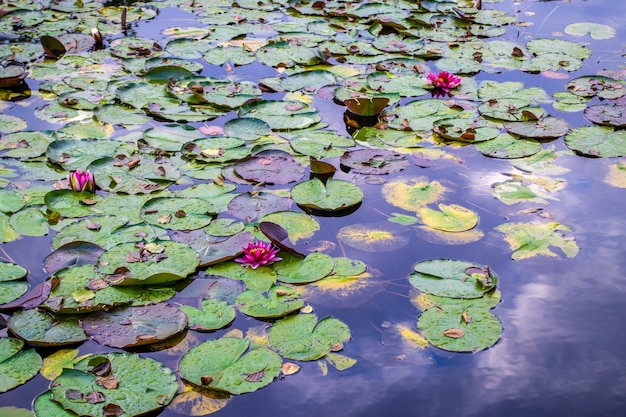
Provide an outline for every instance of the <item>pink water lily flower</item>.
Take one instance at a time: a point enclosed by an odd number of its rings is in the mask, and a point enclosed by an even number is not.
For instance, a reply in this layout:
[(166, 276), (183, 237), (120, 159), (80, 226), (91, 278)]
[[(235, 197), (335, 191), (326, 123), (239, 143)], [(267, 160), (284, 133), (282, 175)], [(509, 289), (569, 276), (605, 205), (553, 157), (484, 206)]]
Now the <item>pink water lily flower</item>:
[(95, 184), (93, 175), (88, 170), (84, 172), (80, 170), (76, 170), (68, 175), (68, 179), (70, 186), (74, 191), (93, 192), (95, 189)]
[(433, 96), (435, 97), (444, 96), (446, 95), (451, 96), (450, 90), (456, 87), (461, 84), (463, 78), (450, 73), (443, 71), (439, 73), (430, 72), (424, 80), (427, 83), (434, 87)]
[(235, 261), (241, 263), (245, 266), (248, 266), (254, 269), (262, 265), (268, 265), (274, 262), (282, 260), (282, 258), (276, 256), (279, 251), (279, 249), (275, 247), (270, 243), (266, 243), (259, 241), (253, 243), (249, 243), (246, 247), (242, 247), (244, 253), (242, 257), (236, 258)]

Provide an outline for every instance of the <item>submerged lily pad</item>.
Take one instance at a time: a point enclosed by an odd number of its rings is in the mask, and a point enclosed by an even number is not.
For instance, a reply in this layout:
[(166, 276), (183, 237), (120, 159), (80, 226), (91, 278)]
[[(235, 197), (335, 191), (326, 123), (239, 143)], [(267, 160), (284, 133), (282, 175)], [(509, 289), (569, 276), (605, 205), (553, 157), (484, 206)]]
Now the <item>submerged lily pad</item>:
[(160, 342), (176, 335), (184, 331), (187, 325), (187, 315), (177, 308), (165, 303), (160, 303), (155, 305), (136, 307), (125, 307), (105, 312), (92, 313), (81, 319), (81, 323), (86, 333), (93, 339), (101, 344), (117, 348), (127, 348)]
[(250, 341), (247, 339), (228, 337), (224, 337), (219, 339), (207, 341), (190, 349), (180, 360), (179, 367), (182, 378), (197, 386), (231, 393), (236, 395), (255, 391), (270, 384), (279, 374), (282, 361), (279, 355), (267, 349), (254, 349), (248, 350)]
[(499, 319), (487, 310), (472, 307), (465, 309), (456, 305), (444, 305), (440, 307), (432, 307), (422, 313), (419, 318), (417, 324), (419, 330), (430, 343), (441, 349), (457, 352), (471, 352), (483, 350), (495, 344), (498, 340), (502, 332), (502, 325)]
[(342, 349), (344, 344), (351, 339), (350, 331), (346, 324), (332, 317), (327, 317), (319, 321), (315, 314), (299, 314), (284, 318), (276, 322), (270, 329), (268, 333), (270, 347), (275, 349), (283, 356), (290, 359), (307, 361), (319, 359), (331, 352)]
[(579, 248), (574, 238), (565, 234), (572, 231), (572, 227), (556, 222), (531, 222), (527, 223), (515, 222), (510, 222), (498, 226), (494, 229), (505, 235), (505, 239), (509, 244), (513, 252), (511, 256), (513, 260), (520, 260), (536, 256), (544, 256), (555, 257), (560, 256), (551, 249), (551, 247), (559, 248), (566, 257), (571, 258), (576, 256), (579, 252)]
[(113, 353), (90, 355), (75, 364), (75, 369), (67, 369), (51, 383), (51, 398), (62, 405), (66, 410), (70, 410), (79, 415), (101, 416), (112, 415), (137, 416), (161, 409), (169, 403), (177, 392), (178, 386), (174, 373), (168, 368), (151, 358), (143, 358), (135, 354), (112, 352)]
[(406, 246), (410, 240), (409, 236), (405, 235), (406, 230), (403, 227), (386, 222), (382, 222), (371, 224), (355, 224), (342, 227), (338, 232), (337, 237), (343, 243), (354, 248), (369, 252), (391, 252)]
[(426, 177), (401, 177), (384, 183), (381, 191), (385, 200), (390, 204), (408, 211), (416, 211), (420, 208), (432, 203), (436, 202), (449, 190), (438, 181), (431, 181)]

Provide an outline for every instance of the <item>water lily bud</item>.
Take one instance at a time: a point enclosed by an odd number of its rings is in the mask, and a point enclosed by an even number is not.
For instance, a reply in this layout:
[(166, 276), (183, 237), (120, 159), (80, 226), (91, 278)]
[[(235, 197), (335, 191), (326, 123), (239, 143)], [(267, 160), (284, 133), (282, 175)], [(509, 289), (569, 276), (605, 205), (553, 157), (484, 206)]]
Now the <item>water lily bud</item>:
[(95, 188), (95, 184), (93, 175), (88, 170), (84, 172), (80, 170), (76, 170), (68, 176), (68, 180), (70, 184), (71, 189), (75, 191), (90, 192), (94, 192)]

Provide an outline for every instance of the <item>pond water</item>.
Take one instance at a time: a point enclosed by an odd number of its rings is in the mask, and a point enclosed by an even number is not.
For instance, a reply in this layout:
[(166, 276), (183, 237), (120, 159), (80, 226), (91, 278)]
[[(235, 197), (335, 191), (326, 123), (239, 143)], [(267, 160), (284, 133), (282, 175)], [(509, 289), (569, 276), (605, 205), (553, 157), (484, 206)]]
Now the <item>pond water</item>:
[[(371, 276), (363, 286), (305, 294), (305, 301), (319, 318), (331, 316), (348, 325), (352, 336), (340, 353), (357, 361), (353, 366), (341, 371), (317, 361), (297, 361), (300, 372), (279, 378), (258, 391), (215, 400), (210, 394), (176, 408), (172, 404), (154, 416), (207, 415), (212, 408), (217, 416), (395, 416), (588, 416), (621, 415), (626, 405), (626, 339), (624, 335), (626, 283), (622, 275), (626, 265), (625, 182), (617, 185), (605, 181), (610, 171), (623, 160), (616, 157), (589, 157), (573, 153), (561, 138), (541, 141), (541, 147), (559, 152), (555, 163), (563, 172), (525, 172), (512, 166), (515, 160), (488, 158), (471, 145), (428, 142), (427, 147), (441, 149), (452, 159), (414, 158), (406, 169), (390, 175), (369, 175), (337, 170), (334, 178), (353, 182), (362, 189), (365, 197), (356, 211), (345, 216), (315, 216), (320, 230), (294, 244), (300, 252), (329, 241), (333, 246), (323, 252), (365, 262)], [(500, 39), (523, 43), (542, 38), (559, 39), (585, 45), (592, 53), (576, 71), (552, 70), (535, 73), (517, 70), (463, 74), (463, 86), (475, 82), (523, 82), (524, 88), (539, 87), (548, 95), (565, 91), (566, 82), (609, 69), (616, 78), (624, 77), (625, 4), (611, 0), (507, 1), (484, 4), (485, 9), (502, 10), (524, 24), (510, 25)], [(497, 274), (502, 301), (491, 311), (502, 323), (503, 332), (494, 346), (475, 352), (450, 352), (430, 345), (424, 348), (399, 333), (398, 329), (418, 330), (416, 322), (421, 313), (415, 302), (416, 292), (408, 278), (417, 262), (435, 259), (455, 259), (486, 265)], [(381, 194), (383, 183), (424, 176), (451, 190), (436, 203), (459, 204), (479, 215), (478, 236), (464, 240), (419, 228), (420, 224), (400, 225), (387, 221), (394, 213), (415, 216)], [(579, 250), (573, 257), (552, 246), (553, 256), (534, 256), (513, 261), (513, 250), (496, 227), (509, 222), (552, 222), (572, 227), (564, 233), (567, 242), (574, 241)], [(0, 260), (9, 260), (28, 269), (28, 281), (31, 288), (49, 278), (43, 267), (55, 230), (42, 237), (26, 237), (0, 244)], [(177, 346), (157, 351), (145, 347), (129, 350), (155, 359), (176, 372), (181, 356), (193, 346), (221, 337), (235, 329), (269, 328), (273, 320), (258, 320), (240, 313), (230, 327), (205, 334), (190, 329)], [(493, 185), (511, 179), (514, 174), (564, 180), (562, 189), (543, 189), (544, 202), (532, 201), (507, 205), (493, 195)], [(165, 43), (169, 38), (162, 31), (172, 27), (203, 27), (195, 15), (173, 6), (161, 8), (156, 18), (133, 23), (128, 34)], [(407, 242), (396, 248), (363, 249), (336, 238), (340, 230), (349, 225), (366, 225), (391, 230), (393, 235), (406, 238)], [(205, 67), (201, 75), (257, 83), (262, 78), (279, 76), (277, 69), (257, 63), (242, 66), (210, 65), (196, 57)], [(27, 79), (33, 97), (5, 104), (4, 114), (26, 118), (29, 130), (59, 129), (63, 124), (48, 123), (32, 115), (47, 98), (35, 92), (42, 81)], [(50, 381), (39, 374), (26, 383), (0, 395), (0, 405), (31, 409), (33, 400), (50, 387)], [(344, 118), (345, 107), (315, 94), (308, 94), (328, 129), (349, 137)], [(174, 305), (193, 304), (205, 295), (211, 279), (202, 272), (177, 284), (178, 294), (169, 302)], [(606, 40), (564, 33), (567, 26), (579, 22), (591, 22), (612, 27), (617, 35)], [(593, 124), (579, 111), (562, 111), (552, 106), (553, 99), (539, 104), (549, 115), (568, 120), (571, 130)], [(81, 354), (120, 351), (89, 340), (77, 346)], [(238, 115), (232, 111), (205, 123), (220, 127)], [(263, 99), (281, 100), (285, 92), (265, 93)], [(54, 353), (57, 348), (37, 348), (42, 358)], [(267, 190), (289, 190), (294, 184), (267, 186)], [(243, 184), (236, 189), (240, 193), (261, 188)], [(22, 177), (12, 178), (6, 189), (21, 185)], [(190, 179), (169, 188), (177, 190), (192, 183)], [(322, 158), (339, 168), (339, 157)], [(403, 97), (398, 106), (406, 105), (416, 97)], [(595, 97), (586, 106), (608, 102)], [(204, 411), (192, 414), (193, 405), (206, 407)], [(0, 165), (13, 161), (0, 155)], [(434, 71), (436, 61), (423, 62)], [(52, 181), (39, 181), (52, 190)], [(5, 329), (0, 332), (3, 337), (12, 335)], [(9, 319), (11, 311), (3, 311), (3, 317)], [(115, 135), (127, 134), (117, 127)], [(464, 101), (462, 93), (452, 99)], [(150, 126), (166, 123), (152, 120)], [(262, 30), (254, 37), (263, 38)]]

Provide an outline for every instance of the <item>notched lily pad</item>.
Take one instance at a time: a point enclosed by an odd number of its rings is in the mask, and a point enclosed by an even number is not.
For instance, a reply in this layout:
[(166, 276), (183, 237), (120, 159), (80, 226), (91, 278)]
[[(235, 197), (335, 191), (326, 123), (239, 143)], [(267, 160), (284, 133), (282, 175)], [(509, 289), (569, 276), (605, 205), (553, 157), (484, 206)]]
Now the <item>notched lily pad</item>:
[(177, 392), (178, 386), (174, 373), (168, 368), (151, 358), (143, 358), (135, 354), (114, 352), (114, 353), (90, 355), (75, 364), (74, 369), (67, 369), (51, 383), (51, 399), (78, 415), (103, 416), (137, 416), (161, 409), (169, 403)]
[(189, 328), (199, 331), (211, 331), (220, 329), (226, 327), (235, 319), (236, 313), (234, 308), (226, 302), (221, 300), (208, 298), (201, 301), (201, 310), (188, 305), (183, 305), (179, 307), (188, 317)]
[(268, 349), (248, 349), (250, 343), (248, 339), (229, 337), (224, 337), (219, 339), (207, 341), (190, 349), (180, 360), (179, 369), (183, 379), (199, 387), (223, 391), (236, 395), (255, 391), (268, 385), (279, 375), (282, 362), (281, 357)]
[(361, 149), (344, 153), (340, 160), (342, 166), (354, 173), (370, 175), (381, 175), (395, 173), (404, 170), (411, 165), (404, 155), (393, 151), (381, 149)]
[(469, 299), (482, 297), (488, 291), (492, 289), (497, 285), (498, 277), (489, 267), (465, 261), (446, 259), (428, 260), (419, 262), (413, 266), (414, 271), (409, 278), (410, 284), (424, 293), (453, 298), (464, 298)]
[(291, 195), (294, 201), (302, 208), (306, 210), (310, 210), (315, 214), (316, 211), (321, 212), (340, 212), (357, 208), (361, 203), (364, 197), (363, 192), (360, 187), (348, 181), (329, 179), (324, 183), (317, 178), (313, 178), (312, 180), (301, 182), (291, 189)]
[(13, 313), (8, 322), (8, 326), (11, 331), (19, 337), (25, 340), (30, 344), (34, 346), (59, 346), (80, 343), (89, 339), (75, 317), (58, 317), (51, 313), (40, 311), (36, 309), (29, 310), (23, 310)]
[(264, 293), (252, 290), (246, 290), (237, 297), (236, 304), (241, 312), (252, 317), (266, 319), (282, 317), (298, 310), (304, 306), (304, 302), (298, 290), (294, 288), (286, 286), (279, 285), (274, 286)]

